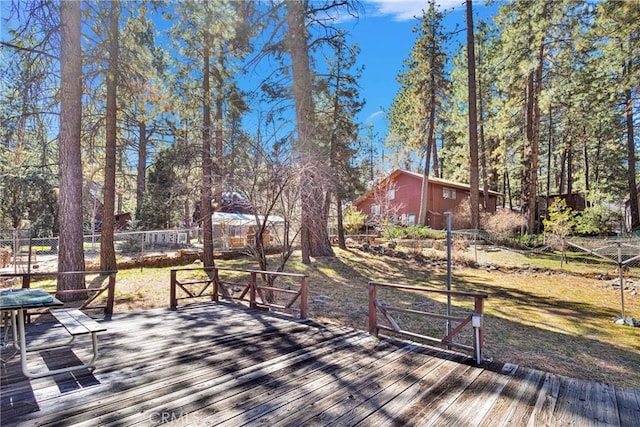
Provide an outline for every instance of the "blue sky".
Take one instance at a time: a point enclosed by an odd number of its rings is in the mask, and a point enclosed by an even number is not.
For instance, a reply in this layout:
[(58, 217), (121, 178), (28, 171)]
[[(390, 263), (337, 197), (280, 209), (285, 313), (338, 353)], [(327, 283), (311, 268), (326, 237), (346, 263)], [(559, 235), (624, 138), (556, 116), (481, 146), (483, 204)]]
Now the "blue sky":
[[(365, 68), (360, 82), (362, 98), (367, 102), (359, 118), (363, 124), (371, 123), (381, 139), (386, 135), (387, 127), (384, 111), (389, 108), (399, 88), (396, 78), (415, 41), (416, 35), (411, 29), (420, 23), (415, 17), (422, 17), (422, 10), (428, 7), (427, 0), (369, 0), (363, 2), (364, 9), (358, 20), (348, 21), (342, 24), (350, 34), (350, 40), (360, 46), (361, 50), (359, 61)], [(449, 47), (451, 51), (457, 50), (461, 44), (466, 44), (466, 25), (464, 0), (441, 0), (437, 2), (441, 10), (448, 12), (444, 21), (446, 31), (460, 31)], [(494, 13), (498, 6), (485, 6), (485, 1), (474, 1), (474, 22), (477, 23), (480, 17), (486, 17)]]
[[(421, 17), (423, 9), (428, 7), (428, 0), (362, 0), (358, 19), (346, 20), (340, 24), (350, 33), (350, 41), (359, 45), (361, 52), (357, 63), (365, 67), (360, 81), (361, 95), (365, 100), (366, 104), (358, 119), (364, 124), (372, 123), (380, 139), (384, 138), (387, 132), (387, 125), (384, 110), (388, 109), (399, 88), (396, 78), (415, 41), (416, 36), (411, 29), (420, 23), (416, 17)], [(447, 11), (444, 23), (445, 29), (449, 31), (459, 30), (456, 41), (451, 41), (450, 50), (455, 51), (462, 44), (466, 43), (464, 30), (466, 26), (464, 0), (436, 0), (441, 10)], [(495, 12), (497, 5), (485, 7), (485, 0), (473, 0), (476, 24), (479, 17), (485, 17)], [(9, 1), (0, 0), (0, 10), (3, 17), (8, 16)], [(0, 28), (0, 34), (5, 38), (5, 28)], [(251, 89), (256, 89), (252, 80)]]

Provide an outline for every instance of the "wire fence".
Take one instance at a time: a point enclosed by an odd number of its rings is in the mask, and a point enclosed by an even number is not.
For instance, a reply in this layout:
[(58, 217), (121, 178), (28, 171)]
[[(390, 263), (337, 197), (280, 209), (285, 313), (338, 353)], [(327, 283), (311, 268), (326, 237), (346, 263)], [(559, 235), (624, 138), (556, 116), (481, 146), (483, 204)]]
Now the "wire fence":
[[(23, 230), (11, 229), (9, 230), (0, 230), (0, 273), (15, 273), (56, 272), (58, 262), (58, 237), (40, 238), (34, 238), (30, 236), (30, 230)], [(174, 254), (179, 251), (192, 250), (196, 252), (202, 249), (202, 233), (199, 228), (187, 229), (124, 232), (114, 233), (114, 247), (119, 263), (128, 259), (142, 259), (146, 257), (167, 255)], [(90, 234), (83, 237), (83, 243), (85, 262), (89, 264), (99, 264), (100, 248), (100, 234)], [(231, 250), (219, 241), (218, 246), (213, 248), (220, 251)]]
[[(640, 277), (640, 237), (608, 238), (583, 238), (571, 237), (565, 242), (552, 241), (541, 236), (527, 236), (519, 238), (507, 238), (483, 231), (467, 230), (457, 230), (452, 233), (453, 241), (454, 262), (462, 259), (461, 254), (467, 257), (469, 262), (479, 264), (495, 262), (500, 264), (501, 254), (517, 254), (522, 256), (515, 261), (527, 264), (526, 257), (543, 255), (548, 259), (554, 257), (558, 259), (557, 268), (562, 268), (560, 255), (564, 246), (570, 263), (581, 264), (608, 273), (619, 266), (625, 276)], [(141, 259), (146, 257), (170, 255), (180, 252), (197, 252), (202, 250), (202, 230), (198, 228), (182, 229), (120, 232), (114, 234), (114, 247), (119, 263), (128, 259)], [(22, 273), (38, 271), (43, 272), (57, 271), (58, 238), (33, 238), (29, 229), (0, 229), (0, 272)], [(421, 253), (429, 257), (429, 250), (446, 251), (445, 239), (408, 239), (400, 242), (402, 249), (412, 254)], [(220, 252), (241, 250), (251, 245), (252, 241), (247, 236), (239, 237), (232, 234), (214, 236), (214, 250)], [(83, 239), (85, 262), (99, 262), (100, 248), (100, 233), (85, 235)], [(375, 236), (368, 236), (365, 244), (375, 247)], [(392, 253), (386, 245), (378, 251)], [(362, 243), (357, 239), (353, 239), (356, 244)]]

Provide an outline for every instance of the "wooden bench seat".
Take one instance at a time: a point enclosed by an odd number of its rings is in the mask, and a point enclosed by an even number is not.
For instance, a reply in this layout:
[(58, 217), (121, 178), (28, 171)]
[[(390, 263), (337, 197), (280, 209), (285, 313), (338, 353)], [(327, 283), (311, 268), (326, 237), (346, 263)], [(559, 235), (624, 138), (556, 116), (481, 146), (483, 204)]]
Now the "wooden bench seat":
[(95, 362), (98, 356), (97, 332), (102, 332), (108, 329), (78, 309), (56, 309), (48, 311), (68, 332), (71, 336), (71, 340), (63, 345), (69, 345), (74, 341), (77, 336), (82, 335), (91, 334), (93, 355), (92, 359), (89, 362), (52, 371), (48, 374), (67, 372), (83, 369), (91, 369), (95, 368)]
[(88, 334), (95, 334), (98, 332), (106, 331), (106, 327), (97, 322), (82, 312), (78, 309), (55, 309), (48, 312), (54, 316), (59, 323), (73, 336)]

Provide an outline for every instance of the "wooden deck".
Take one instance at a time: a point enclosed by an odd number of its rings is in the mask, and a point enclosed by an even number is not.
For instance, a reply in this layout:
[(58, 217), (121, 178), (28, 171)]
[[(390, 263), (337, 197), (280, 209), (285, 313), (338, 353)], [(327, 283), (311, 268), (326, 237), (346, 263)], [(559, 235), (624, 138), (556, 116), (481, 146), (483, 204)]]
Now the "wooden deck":
[[(264, 312), (253, 312), (223, 303), (186, 305), (174, 312), (162, 309), (116, 314), (99, 337), (100, 353), (97, 370), (27, 381), (20, 373), (19, 356), (2, 365), (1, 392), (1, 426), (63, 425), (116, 426), (169, 424), (179, 426), (236, 425), (293, 426), (360, 425), (445, 425), (449, 426), (498, 425), (589, 425), (640, 426), (640, 391), (572, 379), (509, 365), (476, 367), (467, 357), (406, 342), (374, 338), (366, 333), (346, 328), (294, 321)], [(76, 356), (67, 348), (34, 353), (30, 366), (58, 367)], [(41, 323), (27, 326), (33, 343), (64, 336), (63, 328)], [(77, 355), (83, 356), (83, 350), (74, 348)]]

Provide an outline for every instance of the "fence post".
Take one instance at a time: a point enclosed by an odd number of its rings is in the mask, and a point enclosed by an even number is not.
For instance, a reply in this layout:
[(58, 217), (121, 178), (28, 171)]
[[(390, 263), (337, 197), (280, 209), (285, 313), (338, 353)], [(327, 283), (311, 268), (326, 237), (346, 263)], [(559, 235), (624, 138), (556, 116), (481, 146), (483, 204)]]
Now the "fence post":
[(176, 310), (177, 308), (176, 288), (177, 276), (177, 271), (175, 270), (171, 270), (170, 273), (170, 309), (172, 310)]
[[(450, 294), (452, 282), (452, 236), (451, 211), (445, 212), (446, 219), (446, 223), (447, 231), (446, 229), (447, 251), (447, 305), (446, 312), (448, 317), (451, 317), (452, 313), (452, 309), (451, 294)], [(446, 334), (448, 337), (451, 332), (451, 321), (447, 318), (446, 325)], [(446, 348), (451, 349), (451, 347), (449, 346)]]
[(625, 318), (624, 287), (623, 267), (622, 252), (622, 243), (618, 240), (617, 245), (618, 263), (619, 279), (621, 295), (621, 317), (624, 322)]
[(369, 333), (378, 336), (377, 319), (377, 313), (375, 301), (377, 297), (377, 291), (375, 283), (369, 281)]
[(214, 268), (213, 280), (212, 301), (214, 301), (218, 302), (219, 300), (219, 272), (218, 268)]
[(308, 284), (305, 276), (301, 278), (301, 282), (300, 299), (301, 297), (300, 306), (300, 319), (307, 319), (308, 301)]
[(109, 276), (108, 288), (107, 299), (105, 310), (105, 319), (110, 320), (113, 314), (114, 300), (115, 288), (116, 276), (117, 272), (111, 272)]
[(475, 331), (474, 348), (476, 356), (476, 363), (480, 364), (482, 360), (482, 350), (484, 337), (483, 330), (483, 308), (484, 298), (476, 296), (474, 299), (475, 300), (473, 317), (472, 322)]
[(257, 273), (253, 271), (250, 274), (250, 281), (249, 285), (250, 295), (250, 308), (255, 309), (256, 307), (256, 281)]
[(27, 273), (22, 275), (22, 287), (23, 289), (27, 289), (30, 288), (31, 274), (29, 273)]

